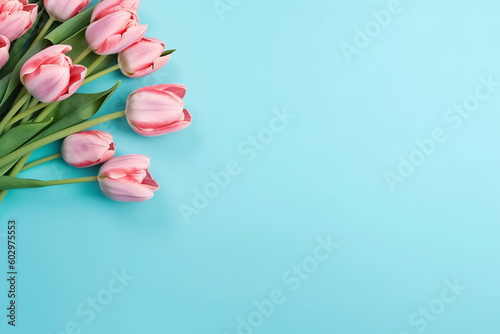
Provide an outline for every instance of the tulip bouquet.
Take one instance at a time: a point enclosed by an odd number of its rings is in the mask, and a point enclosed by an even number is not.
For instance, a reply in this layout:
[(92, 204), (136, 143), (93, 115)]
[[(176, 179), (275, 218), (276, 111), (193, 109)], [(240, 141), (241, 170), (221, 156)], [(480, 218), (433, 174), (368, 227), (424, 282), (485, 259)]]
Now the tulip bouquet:
[[(166, 84), (141, 88), (129, 95), (125, 110), (97, 117), (97, 113), (118, 88), (119, 82), (107, 91), (90, 94), (79, 93), (78, 88), (119, 69), (126, 77), (135, 78), (146, 76), (168, 64), (174, 50), (165, 50), (165, 44), (157, 39), (146, 37), (147, 26), (139, 23), (138, 13), (139, 0), (104, 0), (88, 9), (90, 0), (46, 0), (30, 3), (26, 0), (0, 0), (0, 203), (9, 189), (32, 188), (86, 182), (98, 182), (103, 193), (109, 198), (120, 201), (143, 201), (151, 198), (159, 187), (148, 171), (150, 159), (140, 154), (114, 157), (116, 145), (108, 132), (86, 129), (125, 116), (132, 130), (143, 136), (157, 136), (181, 130), (190, 125), (193, 116), (184, 108), (183, 100), (187, 87), (179, 84)], [(102, 164), (97, 176), (81, 178), (49, 181), (22, 178), (17, 175), (25, 170), (59, 158), (74, 167), (83, 168)], [(34, 150), (62, 139), (61, 152), (27, 163)]]

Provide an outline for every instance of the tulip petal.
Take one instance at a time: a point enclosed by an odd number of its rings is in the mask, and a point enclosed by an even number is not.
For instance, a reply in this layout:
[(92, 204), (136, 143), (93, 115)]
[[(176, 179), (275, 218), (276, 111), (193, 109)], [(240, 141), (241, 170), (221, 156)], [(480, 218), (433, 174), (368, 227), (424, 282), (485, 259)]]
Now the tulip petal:
[(166, 134), (176, 132), (182, 130), (186, 128), (190, 125), (192, 120), (192, 116), (188, 110), (184, 109), (183, 111), (185, 119), (181, 121), (170, 124), (163, 127), (153, 128), (140, 128), (135, 125), (129, 121), (130, 126), (134, 131), (143, 136), (150, 137), (160, 136)]
[(36, 71), (42, 63), (46, 62), (48, 59), (60, 57), (62, 53), (63, 54), (68, 52), (72, 50), (72, 47), (68, 45), (56, 45), (49, 47), (31, 57), (22, 67), (20, 73), (21, 80), (24, 84), (24, 77), (28, 74), (30, 74)]
[(183, 110), (184, 102), (177, 96), (170, 92), (150, 91), (132, 94), (127, 103), (126, 111), (126, 115), (129, 121), (133, 123), (138, 128), (151, 130), (152, 129), (164, 127), (175, 122), (181, 121), (184, 119)]
[(173, 93), (179, 97), (180, 99), (184, 98), (185, 95), (187, 91), (187, 87), (185, 85), (179, 84), (160, 84), (162, 85), (157, 85), (145, 87), (137, 89), (137, 90), (133, 92), (136, 93), (147, 91), (162, 91), (166, 92), (168, 91)]
[(62, 145), (61, 150), (63, 158), (69, 165), (80, 168), (93, 166), (105, 162), (113, 157), (114, 153), (114, 148), (113, 137), (109, 134), (102, 131), (92, 130), (78, 133), (66, 137)]
[(87, 73), (87, 69), (85, 66), (79, 65), (75, 65), (71, 67), (70, 72), (70, 76), (67, 93), (64, 94), (60, 96), (57, 100), (57, 101), (61, 101), (66, 99), (74, 94), (82, 85), (85, 79)]
[(109, 198), (116, 201), (127, 202), (140, 202), (148, 200), (152, 198), (154, 194), (153, 190), (149, 187), (141, 184), (132, 178), (128, 177), (124, 177), (119, 179), (115, 179), (105, 178), (99, 181), (100, 186), (103, 193), (105, 195)]
[(8, 38), (12, 41), (18, 38), (24, 34), (29, 28), (32, 24), (30, 25), (31, 20), (29, 12), (21, 11), (17, 11), (10, 14), (0, 16), (0, 33)]
[(147, 169), (150, 165), (150, 158), (137, 154), (129, 155), (117, 157), (109, 161), (100, 168), (99, 174), (107, 176), (111, 178), (118, 178), (123, 177), (128, 174), (138, 169)]
[(127, 29), (123, 34), (119, 35), (114, 35), (110, 37), (104, 41), (96, 52), (97, 54), (102, 55), (107, 55), (116, 54), (124, 50), (131, 45), (135, 43), (143, 38), (147, 30), (147, 25), (136, 25), (138, 26), (133, 26)]
[(44, 0), (44, 7), (51, 17), (58, 21), (63, 22), (68, 20), (76, 15), (86, 7), (87, 7), (91, 0)]
[(160, 69), (166, 65), (170, 60), (171, 58), (171, 54), (166, 56), (155, 59), (154, 64), (145, 69), (137, 71), (135, 74), (128, 76), (132, 78), (137, 78), (146, 76)]
[(38, 100), (45, 103), (49, 103), (57, 101), (60, 96), (66, 92), (70, 77), (70, 72), (68, 68), (61, 67), (57, 65), (52, 65), (41, 65), (35, 72), (30, 74), (25, 77), (25, 86), (28, 92)]
[(99, 20), (106, 16), (118, 11), (128, 10), (132, 10), (136, 12), (138, 11), (140, 4), (140, 0), (103, 0), (97, 4), (92, 13), (91, 22)]

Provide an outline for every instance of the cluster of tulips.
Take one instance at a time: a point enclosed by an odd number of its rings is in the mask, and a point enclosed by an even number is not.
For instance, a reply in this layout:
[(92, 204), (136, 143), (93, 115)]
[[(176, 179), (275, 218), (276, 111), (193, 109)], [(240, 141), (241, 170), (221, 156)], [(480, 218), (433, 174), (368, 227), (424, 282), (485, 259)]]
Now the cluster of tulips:
[[(191, 125), (192, 116), (184, 107), (183, 101), (187, 88), (179, 84), (166, 84), (140, 88), (130, 94), (124, 110), (96, 118), (92, 118), (115, 91), (118, 85), (107, 91), (95, 94), (78, 94), (79, 87), (119, 69), (127, 77), (136, 78), (146, 76), (168, 64), (174, 50), (165, 50), (165, 44), (157, 39), (145, 37), (147, 26), (139, 24), (138, 14), (139, 0), (104, 0), (87, 10), (90, 0), (44, 0), (31, 4), (26, 0), (0, 0), (0, 127), (0, 203), (9, 189), (30, 188), (65, 184), (97, 181), (106, 197), (120, 201), (143, 201), (151, 198), (159, 186), (149, 173), (149, 158), (142, 155), (130, 155), (115, 157), (115, 145), (112, 135), (107, 132), (87, 129), (93, 126), (125, 116), (129, 125), (137, 133), (144, 136), (157, 136), (181, 130)], [(103, 164), (95, 177), (48, 181), (18, 178), (17, 174), (22, 171), (61, 157), (71, 166), (82, 168)], [(30, 156), (34, 150), (63, 138), (60, 153), (27, 163)]]

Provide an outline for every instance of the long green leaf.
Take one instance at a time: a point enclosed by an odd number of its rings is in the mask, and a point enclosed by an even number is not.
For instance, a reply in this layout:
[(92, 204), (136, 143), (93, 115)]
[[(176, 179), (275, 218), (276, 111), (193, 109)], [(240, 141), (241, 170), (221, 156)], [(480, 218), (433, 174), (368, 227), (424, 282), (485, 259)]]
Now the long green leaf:
[(83, 29), (87, 27), (90, 23), (92, 13), (95, 6), (93, 6), (75, 16), (69, 20), (65, 22), (48, 34), (45, 38), (54, 44), (58, 44), (76, 34)]
[(6, 174), (18, 161), (15, 161), (5, 166), (1, 167), (0, 168), (0, 176), (2, 176)]
[(21, 146), (29, 140), (38, 133), (50, 123), (50, 120), (45, 122), (30, 123), (24, 124), (14, 127), (0, 136), (0, 156), (4, 156), (12, 152), (16, 149)]
[[(50, 135), (54, 133), (80, 123), (89, 119), (94, 116), (114, 93), (117, 89), (120, 83), (119, 82), (109, 90), (100, 93), (90, 94), (82, 94), (78, 93), (59, 103), (52, 113), (47, 117), (52, 117), (53, 120), (50, 126), (28, 142), (26, 144), (30, 143)], [(0, 157), (5, 156), (0, 153)]]

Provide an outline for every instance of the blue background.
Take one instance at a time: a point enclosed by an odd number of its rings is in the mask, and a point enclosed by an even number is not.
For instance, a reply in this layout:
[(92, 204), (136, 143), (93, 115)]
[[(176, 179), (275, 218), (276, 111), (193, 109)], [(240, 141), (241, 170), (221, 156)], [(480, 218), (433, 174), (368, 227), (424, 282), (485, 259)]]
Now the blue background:
[[(73, 333), (64, 329), (73, 322), (82, 333), (190, 333), (222, 334), (245, 333), (387, 334), (430, 333), (498, 333), (500, 305), (499, 238), (500, 141), (499, 86), (457, 127), (443, 118), (450, 108), (474, 95), (482, 77), (500, 81), (500, 4), (494, 1), (402, 0), (397, 14), (392, 14), (385, 27), (371, 31), (370, 43), (346, 59), (340, 46), (355, 45), (356, 28), (365, 29), (374, 19), (371, 12), (388, 9), (388, 1), (232, 1), (231, 9), (219, 15), (211, 0), (182, 1), (144, 0), (139, 11), (141, 22), (149, 24), (148, 36), (164, 39), (168, 48), (178, 49), (167, 67), (147, 78), (132, 80), (115, 73), (83, 89), (98, 92), (123, 79), (120, 89), (100, 114), (122, 110), (127, 95), (138, 87), (162, 83), (184, 83), (190, 88), (184, 102), (195, 117), (191, 128), (159, 138), (144, 138), (131, 131), (123, 120), (98, 127), (114, 134), (119, 155), (137, 153), (152, 157), (151, 173), (163, 187), (146, 203), (116, 203), (105, 198), (95, 184), (10, 192), (0, 210), (0, 248), (5, 257), (7, 219), (16, 218), (19, 230), (18, 325), (14, 330), (5, 324), (6, 280), (0, 282), (2, 333)], [(386, 180), (386, 172), (397, 173), (401, 155), (406, 160), (418, 147), (415, 141), (430, 138), (434, 129), (441, 129), (447, 138), (392, 191)], [(193, 206), (194, 193), (213, 181), (210, 173), (223, 171), (231, 160), (238, 162), (241, 170), (203, 209), (186, 219), (181, 212), (183, 205)], [(103, 291), (121, 269), (135, 278), (91, 321), (77, 313), (78, 306)], [(251, 160), (237, 149), (269, 126), (276, 110), (285, 110), (296, 117)], [(296, 287), (283, 279), (292, 267), (311, 260), (320, 238), (329, 238), (341, 245)], [(280, 290), (287, 299), (255, 328), (238, 329), (240, 317), (247, 320), (256, 310), (254, 302), (269, 299), (273, 290)], [(90, 176), (98, 170), (73, 170), (58, 160), (21, 175), (49, 179)], [(443, 303), (442, 292), (455, 280), (463, 287), (452, 303)], [(36, 153), (35, 158), (55, 153), (57, 145)], [(427, 309), (435, 310), (427, 319), (420, 314)]]

